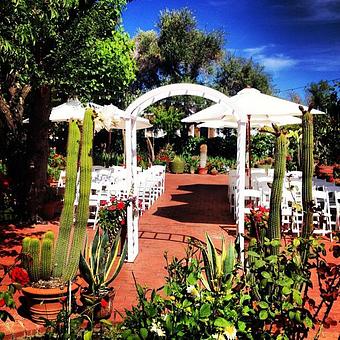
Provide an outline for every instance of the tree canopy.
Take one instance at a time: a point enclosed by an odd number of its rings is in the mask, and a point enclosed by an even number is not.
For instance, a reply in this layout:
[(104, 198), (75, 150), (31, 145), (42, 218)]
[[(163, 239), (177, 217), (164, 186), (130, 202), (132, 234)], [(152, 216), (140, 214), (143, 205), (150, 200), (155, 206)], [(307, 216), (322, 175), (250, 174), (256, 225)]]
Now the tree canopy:
[(208, 71), (211, 66), (222, 57), (223, 45), (224, 41), (222, 32), (218, 31), (206, 32), (202, 30), (198, 29), (197, 22), (192, 12), (185, 7), (184, 9), (162, 12), (159, 20), (157, 23), (157, 31), (139, 32), (135, 38), (136, 46), (136, 60), (139, 70), (137, 74), (137, 87), (143, 89), (147, 89), (161, 84), (185, 81), (194, 82), (198, 82), (200, 75), (204, 72)]

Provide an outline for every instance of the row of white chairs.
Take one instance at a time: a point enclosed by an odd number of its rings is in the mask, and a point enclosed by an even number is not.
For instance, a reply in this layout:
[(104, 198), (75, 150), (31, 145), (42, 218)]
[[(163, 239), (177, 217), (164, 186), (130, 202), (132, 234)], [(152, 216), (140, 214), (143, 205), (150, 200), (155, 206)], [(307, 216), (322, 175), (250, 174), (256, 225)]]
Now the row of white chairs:
[[(91, 224), (96, 225), (98, 221), (98, 215), (101, 203), (109, 201), (112, 196), (114, 196), (119, 200), (126, 200), (132, 193), (127, 181), (127, 173), (125, 168), (121, 167), (103, 168), (105, 167), (94, 166), (92, 172), (92, 180), (89, 200), (90, 212), (88, 223)], [(155, 165), (145, 170), (138, 168), (137, 171), (137, 200), (140, 207), (140, 213), (142, 214), (145, 210), (149, 209), (156, 200), (165, 190), (165, 166), (159, 165)], [(65, 183), (66, 177), (64, 172), (62, 172), (58, 182), (58, 189), (60, 190), (65, 187)], [(79, 180), (77, 186), (77, 193), (75, 202), (75, 206), (77, 206), (79, 197)]]
[[(314, 179), (313, 184), (313, 199), (316, 211), (313, 216), (315, 233), (324, 235), (329, 234), (331, 238), (332, 230), (340, 230), (340, 188), (331, 183)], [(282, 214), (282, 224), (288, 227), (299, 236), (303, 221), (302, 206), (302, 172), (298, 171), (294, 171), (286, 174), (284, 183), (281, 208)], [(245, 189), (244, 193), (245, 197), (245, 204), (249, 203), (263, 206), (269, 208), (271, 191), (271, 184), (273, 180), (273, 172), (269, 173), (265, 173), (262, 169), (254, 169), (252, 172), (252, 181), (254, 189)], [(236, 174), (231, 173), (231, 178), (229, 178), (229, 200), (231, 212), (236, 213), (235, 204)], [(250, 209), (246, 208), (244, 213), (249, 213)]]

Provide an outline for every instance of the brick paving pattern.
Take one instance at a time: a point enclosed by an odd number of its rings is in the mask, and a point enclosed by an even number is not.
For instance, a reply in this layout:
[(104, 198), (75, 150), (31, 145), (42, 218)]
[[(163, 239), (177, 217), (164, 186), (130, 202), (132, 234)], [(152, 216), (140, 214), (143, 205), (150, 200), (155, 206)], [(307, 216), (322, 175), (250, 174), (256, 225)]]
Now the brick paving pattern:
[[(227, 206), (227, 177), (223, 175), (212, 176), (208, 175), (178, 175), (166, 174), (166, 191), (156, 202), (152, 208), (144, 213), (140, 219), (139, 246), (139, 255), (134, 263), (126, 263), (114, 284), (116, 292), (115, 303), (116, 310), (114, 318), (117, 322), (121, 319), (119, 313), (124, 313), (125, 308), (129, 309), (137, 301), (132, 272), (139, 284), (152, 288), (159, 288), (164, 284), (165, 268), (164, 251), (168, 253), (169, 258), (175, 256), (182, 257), (185, 253), (185, 248), (189, 238), (195, 238), (203, 240), (206, 232), (218, 243), (222, 236), (234, 239), (235, 229), (234, 221), (228, 213)], [(20, 250), (21, 241), (24, 236), (35, 234), (41, 235), (47, 230), (51, 229), (57, 231), (59, 225), (55, 224), (39, 225), (28, 227), (12, 226), (3, 226), (0, 235), (0, 263), (9, 265)], [(12, 312), (16, 322), (0, 322), (0, 330), (6, 334), (6, 339), (15, 339), (35, 334), (44, 329), (30, 321), (24, 311), (19, 308), (18, 312)], [(320, 338), (329, 340), (338, 339), (340, 332), (340, 326), (329, 329), (325, 329)], [(340, 320), (340, 307), (338, 302), (331, 317), (336, 320)], [(92, 227), (88, 233), (93, 234)], [(21, 305), (17, 300), (17, 306)]]

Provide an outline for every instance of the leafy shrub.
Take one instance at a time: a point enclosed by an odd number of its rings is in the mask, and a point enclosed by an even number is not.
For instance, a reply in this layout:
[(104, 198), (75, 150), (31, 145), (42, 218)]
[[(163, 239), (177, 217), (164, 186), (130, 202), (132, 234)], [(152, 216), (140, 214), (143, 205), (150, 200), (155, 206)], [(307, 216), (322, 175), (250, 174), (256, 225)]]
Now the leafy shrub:
[[(268, 256), (267, 252), (272, 242), (266, 239), (262, 243), (253, 238), (250, 243), (247, 259), (246, 272), (241, 270), (236, 264), (226, 271), (230, 264), (226, 251), (218, 252), (211, 240), (207, 239), (207, 247), (200, 244), (190, 244), (183, 259), (174, 258), (170, 264), (166, 255), (167, 269), (166, 286), (157, 290), (149, 290), (137, 285), (138, 305), (126, 312), (126, 318), (122, 325), (120, 339), (237, 339), (270, 339), (303, 339), (307, 337), (309, 330), (317, 324), (337, 324), (328, 315), (337, 296), (339, 287), (339, 267), (334, 264), (326, 264), (321, 255), (324, 251), (323, 246), (313, 239), (306, 240), (310, 250), (310, 259), (313, 264), (304, 266), (298, 253), (303, 241), (297, 238), (277, 255)], [(324, 283), (321, 288), (322, 305), (326, 303), (326, 312), (320, 317), (319, 313), (321, 309), (309, 295), (311, 268), (316, 266), (319, 277)], [(195, 247), (202, 251), (203, 260)]]

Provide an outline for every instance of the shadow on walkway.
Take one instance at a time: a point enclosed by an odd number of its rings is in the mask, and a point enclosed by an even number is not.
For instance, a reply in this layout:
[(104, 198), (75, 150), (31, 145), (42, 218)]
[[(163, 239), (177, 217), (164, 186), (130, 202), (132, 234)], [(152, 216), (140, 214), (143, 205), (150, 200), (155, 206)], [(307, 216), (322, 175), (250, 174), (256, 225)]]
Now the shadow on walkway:
[[(177, 190), (184, 193), (175, 194), (171, 195), (171, 200), (167, 202), (167, 206), (158, 208), (152, 215), (163, 217), (183, 223), (217, 224), (232, 224), (233, 222), (230, 217), (226, 204), (227, 200), (227, 192), (226, 185), (210, 184), (194, 184), (192, 185), (187, 185), (179, 186)], [(178, 204), (179, 202), (185, 204)]]

